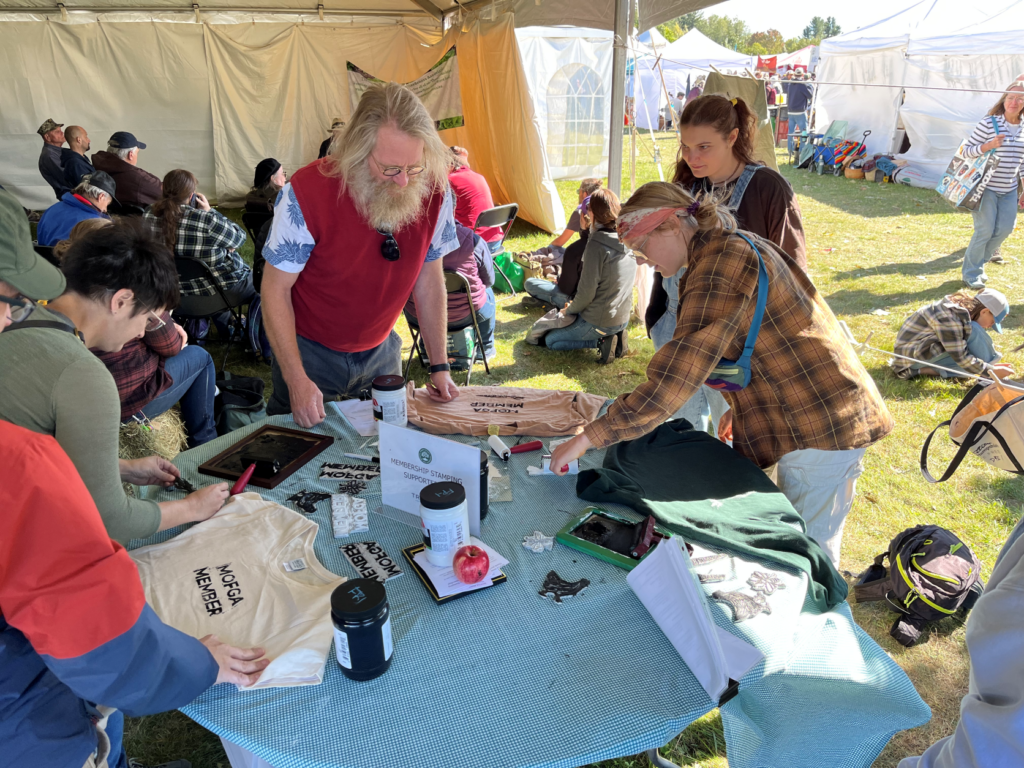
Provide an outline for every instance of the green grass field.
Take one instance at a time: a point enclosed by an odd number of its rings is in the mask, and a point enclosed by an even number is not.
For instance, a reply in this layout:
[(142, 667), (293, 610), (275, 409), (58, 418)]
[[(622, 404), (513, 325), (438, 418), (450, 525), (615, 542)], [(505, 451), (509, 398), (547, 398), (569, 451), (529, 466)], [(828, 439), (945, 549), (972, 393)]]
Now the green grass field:
[[(902, 320), (919, 306), (961, 289), (959, 262), (972, 231), (971, 216), (955, 212), (932, 191), (815, 175), (783, 165), (780, 169), (794, 187), (803, 211), (810, 275), (835, 312), (862, 341), (871, 332), (873, 346), (890, 349)], [(854, 506), (845, 530), (842, 568), (854, 573), (864, 569), (898, 531), (917, 523), (937, 523), (956, 531), (981, 558), (987, 578), (1003, 541), (1024, 511), (1024, 481), (970, 457), (951, 480), (937, 487), (924, 482), (917, 465), (922, 441), (935, 425), (947, 418), (968, 387), (959, 381), (900, 381), (890, 374), (885, 356), (868, 352), (864, 359), (897, 423), (893, 433), (869, 450)], [(640, 384), (653, 350), (641, 324), (631, 326), (631, 355), (608, 366), (597, 366), (595, 351), (558, 353), (526, 345), (522, 338), (541, 310), (523, 308), (517, 298), (502, 296), (498, 302), (497, 356), (489, 378), (478, 365), (472, 382), (584, 390), (613, 397)], [(926, 642), (905, 650), (887, 636), (892, 616), (878, 604), (852, 607), (857, 622), (903, 667), (934, 712), (930, 724), (896, 735), (874, 765), (893, 768), (903, 756), (917, 754), (954, 728), (969, 669), (964, 640), (965, 630), (951, 619), (934, 626)], [(217, 738), (177, 712), (128, 721), (126, 740), (129, 755), (154, 763), (182, 756), (199, 768), (228, 765)], [(661, 753), (688, 768), (723, 768), (728, 765), (720, 718), (714, 712), (689, 727)], [(1020, 343), (1024, 271), (1019, 240), (1013, 235), (1001, 249), (1007, 264), (989, 267), (990, 285), (1006, 293), (1013, 308), (996, 345), (1006, 352)], [(518, 221), (507, 244), (510, 250), (526, 250), (548, 243), (552, 236)], [(648, 138), (638, 148), (637, 184), (658, 179)], [(675, 154), (673, 134), (656, 135), (668, 177)], [(238, 351), (228, 366), (234, 372), (264, 375), (269, 380), (269, 371), (246, 362)], [(643, 755), (604, 762), (603, 768), (631, 768), (649, 765)], [(575, 203), (576, 181), (557, 183), (568, 212)], [(953, 456), (949, 441), (938, 436), (934, 465)], [(1007, 355), (1008, 362), (1024, 369), (1024, 355)], [(409, 334), (401, 320), (399, 326), (408, 350)], [(414, 363), (413, 371), (422, 384), (424, 372)], [(629, 189), (627, 161), (624, 188)]]

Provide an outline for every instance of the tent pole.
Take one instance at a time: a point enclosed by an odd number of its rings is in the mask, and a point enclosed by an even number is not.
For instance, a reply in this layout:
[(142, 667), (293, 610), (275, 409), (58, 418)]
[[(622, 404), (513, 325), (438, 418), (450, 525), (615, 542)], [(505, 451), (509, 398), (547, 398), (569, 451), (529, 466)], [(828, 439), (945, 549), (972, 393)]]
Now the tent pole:
[(631, 120), (630, 131), (630, 190), (631, 194), (635, 191), (636, 185), (636, 130)]
[(615, 14), (613, 55), (609, 149), (608, 188), (621, 197), (622, 177), (625, 89), (625, 80), (627, 60), (627, 46), (629, 41), (632, 0), (615, 0)]

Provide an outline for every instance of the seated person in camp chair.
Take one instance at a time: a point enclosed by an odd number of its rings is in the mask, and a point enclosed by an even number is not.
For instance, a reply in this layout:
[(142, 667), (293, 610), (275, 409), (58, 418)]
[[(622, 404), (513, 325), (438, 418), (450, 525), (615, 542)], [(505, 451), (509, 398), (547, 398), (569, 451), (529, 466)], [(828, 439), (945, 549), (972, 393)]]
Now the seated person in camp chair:
[(902, 325), (895, 341), (894, 353), (921, 361), (913, 362), (897, 358), (892, 361), (893, 372), (900, 378), (911, 378), (922, 375), (950, 378), (957, 375), (931, 365), (983, 375), (993, 375), (1002, 378), (1013, 374), (1011, 366), (996, 363), (1001, 357), (994, 347), (987, 330), (993, 328), (1001, 334), (1001, 324), (1010, 311), (1008, 301), (1001, 292), (986, 288), (973, 297), (958, 292), (917, 310)]
[[(494, 295), (490, 288), (494, 274), (492, 268), (488, 276), (485, 264), (487, 260), (492, 258), (487, 244), (469, 228), (457, 223), (456, 228), (460, 246), (444, 256), (442, 262), (444, 271), (454, 271), (465, 277), (470, 285), (470, 297), (463, 293), (448, 293), (447, 298), (447, 315), (449, 327), (462, 325), (470, 315), (469, 302), (470, 298), (476, 313), (482, 341), (488, 363), (495, 356), (494, 337), (496, 305)], [(411, 296), (405, 307), (405, 312), (413, 317), (417, 317), (415, 298)]]
[(170, 486), (181, 474), (172, 463), (156, 456), (130, 461), (118, 459), (121, 405), (113, 377), (88, 348), (114, 353), (161, 322), (160, 315), (178, 304), (178, 277), (170, 251), (138, 219), (124, 219), (83, 236), (66, 254), (62, 274), (34, 254), (24, 213), (12, 196), (0, 191), (0, 286), (8, 296), (51, 300), (46, 307), (33, 306), (32, 315), (7, 329), (0, 337), (0, 419), (55, 438), (76, 466), (99, 511), (110, 537), (119, 542), (149, 537), (158, 531), (212, 517), (228, 497), (228, 484), (217, 482), (178, 500), (161, 502), (127, 496), (121, 484)]
[(180, 402), (182, 415), (188, 434), (188, 448), (197, 447), (217, 437), (214, 421), (214, 405), (216, 370), (211, 356), (202, 346), (188, 346), (186, 331), (165, 311), (159, 315), (160, 325), (153, 321), (141, 338), (132, 339), (116, 352), (93, 351), (103, 362), (114, 379), (121, 401), (121, 423), (155, 418)]
[(550, 330), (544, 338), (545, 346), (555, 351), (589, 348), (601, 348), (601, 363), (609, 363), (618, 343), (617, 357), (623, 356), (628, 349), (628, 325), (632, 307), (636, 263), (630, 250), (620, 243), (616, 229), (616, 220), (620, 207), (619, 199), (611, 190), (601, 189), (590, 195), (589, 211), (583, 222), (589, 223), (590, 233), (583, 259), (583, 270), (576, 296), (564, 311), (565, 316), (575, 315), (576, 319), (570, 326)]
[(71, 191), (64, 194), (59, 202), (49, 207), (43, 214), (37, 226), (37, 241), (42, 246), (54, 246), (60, 241), (69, 237), (73, 227), (81, 221), (94, 218), (108, 220), (107, 208), (114, 199), (116, 186), (112, 178), (104, 172), (96, 171), (85, 178)]
[[(190, 257), (206, 263), (231, 306), (238, 306), (249, 302), (256, 296), (251, 269), (236, 251), (247, 240), (244, 229), (212, 209), (205, 196), (196, 190), (197, 178), (187, 170), (178, 169), (170, 171), (163, 179), (163, 195), (145, 215), (145, 219), (177, 257)], [(182, 295), (212, 296), (217, 294), (216, 287), (204, 278), (181, 283)]]

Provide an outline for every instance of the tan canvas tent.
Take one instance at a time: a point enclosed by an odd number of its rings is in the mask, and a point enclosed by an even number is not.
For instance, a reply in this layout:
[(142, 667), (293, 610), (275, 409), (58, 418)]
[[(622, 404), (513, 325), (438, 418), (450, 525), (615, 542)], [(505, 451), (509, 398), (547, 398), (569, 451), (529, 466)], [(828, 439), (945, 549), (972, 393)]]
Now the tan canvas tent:
[[(463, 3), (447, 0), (328, 0), (317, 6), (310, 0), (224, 0), (212, 7), (181, 0), (85, 0), (75, 7), (51, 0), (0, 0), (0, 183), (30, 208), (41, 209), (53, 203), (55, 197), (36, 169), (42, 142), (35, 129), (47, 118), (87, 128), (94, 152), (104, 149), (111, 133), (127, 129), (149, 146), (140, 154), (140, 166), (160, 176), (177, 167), (195, 172), (202, 190), (222, 204), (239, 203), (252, 183), (253, 168), (263, 157), (277, 157), (289, 173), (313, 160), (334, 116), (350, 113), (346, 61), (379, 78), (408, 82), (422, 75), (454, 45), (458, 53), (465, 127), (441, 132), (443, 141), (468, 147), (473, 167), (488, 178), (496, 203), (518, 202), (520, 216), (549, 231), (564, 227), (564, 212), (548, 170), (542, 137), (532, 108), (513, 27), (560, 10), (562, 23), (579, 23), (581, 11), (597, 26), (611, 26), (615, 5), (625, 8), (625, 0), (606, 0), (608, 18), (590, 3), (543, 0)], [(641, 0), (641, 15), (647, 3), (660, 13), (681, 13), (709, 3)]]

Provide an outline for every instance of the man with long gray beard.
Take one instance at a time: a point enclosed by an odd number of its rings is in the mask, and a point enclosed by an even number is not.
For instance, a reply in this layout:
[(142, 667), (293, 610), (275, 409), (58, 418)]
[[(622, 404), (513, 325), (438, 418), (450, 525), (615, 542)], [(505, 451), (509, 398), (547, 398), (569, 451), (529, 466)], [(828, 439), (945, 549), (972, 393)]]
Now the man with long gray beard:
[(441, 257), (459, 247), (453, 215), (454, 207), (447, 180), (451, 160), (427, 110), (410, 90), (393, 82), (368, 88), (331, 153), (296, 172), (278, 195), (272, 227), (263, 252), (267, 262), (262, 285), (263, 310), (273, 355), (273, 392), (267, 408), (270, 415), (292, 412), (296, 424), (307, 429), (325, 420), (324, 400), (357, 396), (377, 376), (401, 372), (401, 340), (393, 328), (410, 294), (414, 300), (427, 353), (432, 363), (428, 391), (433, 399), (444, 402), (459, 396), (447, 363), (447, 303)]

